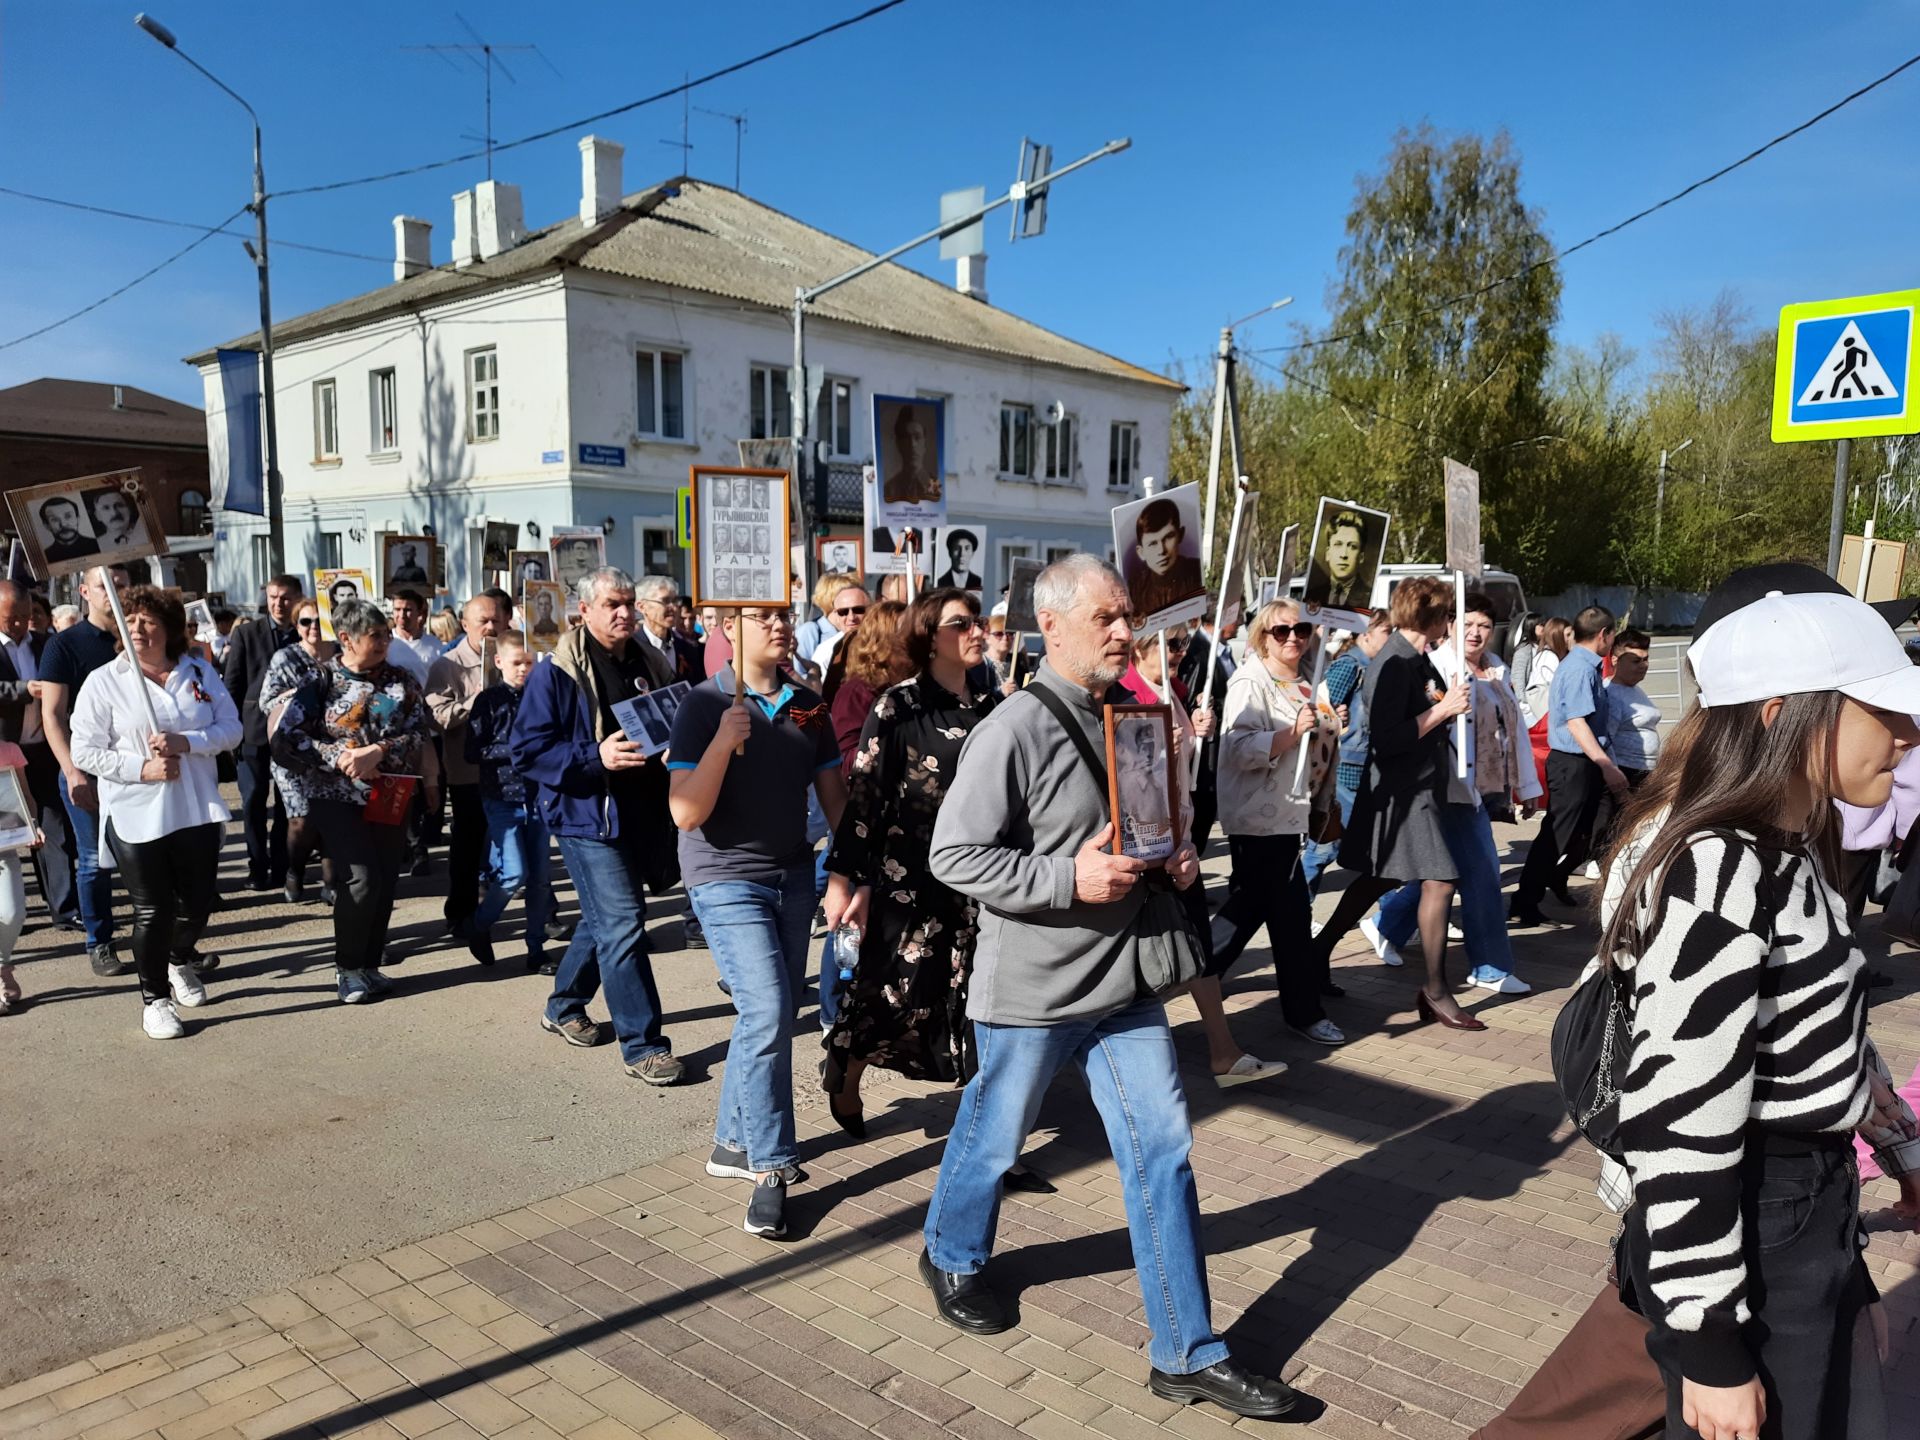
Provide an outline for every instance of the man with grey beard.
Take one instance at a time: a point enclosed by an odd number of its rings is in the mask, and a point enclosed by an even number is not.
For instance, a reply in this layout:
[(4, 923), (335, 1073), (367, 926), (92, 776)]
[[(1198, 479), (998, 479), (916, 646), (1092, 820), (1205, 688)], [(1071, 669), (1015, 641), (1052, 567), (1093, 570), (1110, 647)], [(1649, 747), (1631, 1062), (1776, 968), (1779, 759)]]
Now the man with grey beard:
[(963, 1093), (928, 1212), (920, 1268), (942, 1320), (970, 1334), (998, 1334), (1012, 1323), (982, 1274), (993, 1246), (1004, 1177), (1016, 1161), (1054, 1074), (1070, 1063), (1083, 1073), (1115, 1153), (1150, 1336), (1151, 1390), (1183, 1404), (1206, 1399), (1238, 1415), (1268, 1418), (1289, 1412), (1299, 1398), (1287, 1385), (1240, 1367), (1213, 1330), (1187, 1112), (1163, 1002), (1140, 992), (1141, 915), (1149, 885), (1189, 888), (1198, 878), (1198, 860), (1187, 836), (1157, 876), (1140, 859), (1111, 853), (1107, 785), (1087, 756), (1105, 752), (1103, 705), (1131, 703), (1118, 681), (1132, 660), (1128, 587), (1113, 566), (1082, 552), (1047, 567), (1033, 593), (1047, 655), (1031, 685), (1002, 702), (969, 736), (933, 834), (929, 863), (936, 879), (979, 902), (982, 913), (966, 1012), (973, 1024), (979, 1066)]

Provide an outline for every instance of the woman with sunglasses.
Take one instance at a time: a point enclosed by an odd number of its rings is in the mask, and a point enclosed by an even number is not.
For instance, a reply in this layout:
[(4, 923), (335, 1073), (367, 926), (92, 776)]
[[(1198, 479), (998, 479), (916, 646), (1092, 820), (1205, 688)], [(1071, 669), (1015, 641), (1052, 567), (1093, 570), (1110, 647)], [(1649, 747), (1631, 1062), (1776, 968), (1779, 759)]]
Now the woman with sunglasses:
[[(909, 1078), (964, 1084), (978, 1065), (966, 1005), (978, 920), (978, 905), (931, 877), (928, 857), (935, 819), (955, 775), (965, 739), (1000, 699), (993, 687), (970, 685), (969, 676), (984, 658), (985, 632), (977, 592), (949, 587), (931, 590), (908, 607), (900, 626), (912, 675), (882, 692), (869, 713), (851, 767), (848, 800), (827, 865), (832, 875), (824, 907), (830, 929), (850, 925), (864, 930), (859, 961), (826, 1044), (824, 1083), (835, 1123), (856, 1139), (866, 1136), (858, 1083), (868, 1064), (895, 1071)], [(1008, 1180), (1014, 1188), (1048, 1190), (1046, 1183), (1018, 1169)]]
[(1314, 775), (1329, 771), (1345, 716), (1323, 716), (1313, 702), (1306, 671), (1314, 627), (1302, 621), (1295, 601), (1278, 599), (1260, 607), (1248, 632), (1248, 658), (1229, 681), (1223, 711), (1225, 728), (1218, 773), (1219, 818), (1229, 838), (1236, 884), (1220, 915), (1232, 925), (1231, 937), (1216, 953), (1211, 969), (1218, 975), (1231, 966), (1262, 923), (1266, 925), (1285, 1022), (1314, 1043), (1331, 1046), (1345, 1044), (1346, 1036), (1325, 1014), (1321, 997), (1342, 993), (1331, 982), (1327, 959), (1310, 950), (1311, 901), (1299, 859), (1309, 821), (1310, 801), (1292, 797), (1300, 745), (1307, 744)]
[[(271, 658), (260, 693), (259, 710), (266, 717), (269, 739), (277, 728), (286, 703), (301, 686), (320, 679), (335, 647), (323, 637), (317, 599), (305, 598), (297, 602), (294, 609), (295, 643), (281, 648)], [(318, 845), (318, 835), (309, 818), (307, 776), (290, 771), (275, 759), (270, 765), (273, 781), (288, 819), (288, 862), (284, 893), (288, 903), (299, 904), (304, 897), (306, 866)], [(334, 901), (332, 861), (322, 857), (320, 902), (330, 906)]]

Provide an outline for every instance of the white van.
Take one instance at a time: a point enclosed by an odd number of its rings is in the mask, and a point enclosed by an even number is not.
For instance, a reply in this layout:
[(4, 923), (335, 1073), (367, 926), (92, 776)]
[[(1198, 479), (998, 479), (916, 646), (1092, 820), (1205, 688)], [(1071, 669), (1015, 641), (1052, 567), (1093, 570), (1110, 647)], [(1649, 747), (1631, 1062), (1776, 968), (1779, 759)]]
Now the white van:
[[(1490, 648), (1505, 659), (1511, 656), (1512, 626), (1529, 608), (1526, 594), (1519, 577), (1503, 570), (1489, 568), (1472, 588), (1486, 594), (1495, 608), (1496, 629)], [(1452, 572), (1440, 564), (1389, 564), (1381, 566), (1375, 576), (1369, 603), (1370, 609), (1387, 609), (1396, 587), (1404, 580), (1421, 576), (1451, 577)], [(1305, 576), (1294, 577), (1288, 592), (1297, 599), (1304, 593)]]

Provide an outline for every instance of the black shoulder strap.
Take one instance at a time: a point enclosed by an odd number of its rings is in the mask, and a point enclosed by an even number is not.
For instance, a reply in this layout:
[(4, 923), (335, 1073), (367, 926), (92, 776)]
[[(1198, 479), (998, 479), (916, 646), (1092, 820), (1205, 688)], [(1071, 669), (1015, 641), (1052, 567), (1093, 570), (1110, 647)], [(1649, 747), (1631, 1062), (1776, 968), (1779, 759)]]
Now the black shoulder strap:
[(1095, 777), (1103, 795), (1108, 791), (1109, 783), (1107, 768), (1080, 726), (1071, 714), (1064, 701), (1042, 681), (1029, 686), (1027, 693), (1031, 693), (1053, 714)]

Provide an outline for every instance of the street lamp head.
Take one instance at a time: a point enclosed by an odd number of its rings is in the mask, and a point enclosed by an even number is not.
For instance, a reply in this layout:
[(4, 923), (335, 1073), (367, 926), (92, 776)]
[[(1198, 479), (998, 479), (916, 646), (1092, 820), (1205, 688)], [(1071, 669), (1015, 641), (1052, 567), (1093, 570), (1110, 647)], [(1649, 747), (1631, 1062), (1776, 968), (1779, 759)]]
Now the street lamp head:
[(177, 49), (177, 40), (173, 33), (163, 24), (148, 14), (141, 12), (135, 16), (135, 24), (141, 29), (169, 49)]
[(1694, 441), (1691, 436), (1683, 441), (1669, 453), (1676, 456), (1690, 446)]

